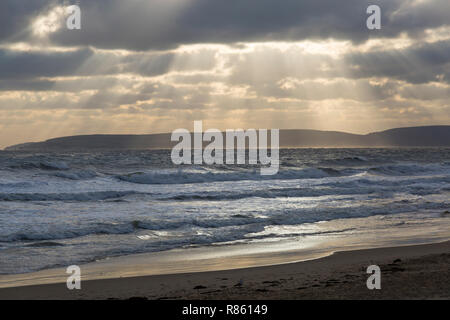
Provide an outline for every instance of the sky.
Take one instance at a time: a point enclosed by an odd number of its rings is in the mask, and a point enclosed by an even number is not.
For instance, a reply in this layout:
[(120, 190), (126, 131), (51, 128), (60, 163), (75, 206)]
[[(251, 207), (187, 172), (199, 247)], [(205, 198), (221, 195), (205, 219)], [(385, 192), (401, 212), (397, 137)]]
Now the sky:
[[(203, 120), (203, 127), (220, 129), (259, 128), (336, 130), (357, 133), (365, 133), (399, 127), (450, 123), (450, 0), (444, 0), (114, 0), (53, 1), (49, 0), (1, 0), (0, 5), (0, 148), (19, 143), (70, 135), (104, 133), (129, 133), (136, 134), (170, 132), (178, 128), (193, 129), (193, 120)], [(369, 30), (366, 25), (368, 5), (377, 4), (381, 10), (381, 29)], [(81, 10), (81, 29), (69, 30), (66, 25), (68, 14), (65, 7), (76, 4)]]

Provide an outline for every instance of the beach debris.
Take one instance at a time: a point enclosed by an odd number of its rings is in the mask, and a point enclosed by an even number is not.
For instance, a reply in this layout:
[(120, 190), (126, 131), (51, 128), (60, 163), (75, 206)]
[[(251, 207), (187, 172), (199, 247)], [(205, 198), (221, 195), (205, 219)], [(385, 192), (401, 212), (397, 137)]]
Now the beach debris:
[(244, 282), (243, 279), (240, 279), (238, 283), (233, 286), (237, 287), (241, 287), (242, 286)]
[(402, 262), (402, 260), (398, 258), (393, 261), (393, 262), (388, 264), (388, 266), (398, 266), (398, 264)]
[(198, 290), (202, 289), (206, 289), (207, 287), (202, 285), (198, 285), (196, 286), (192, 289)]
[(147, 299), (149, 298), (145, 297), (133, 296), (135, 297), (131, 297), (128, 299), (126, 300), (133, 301), (140, 301), (149, 300)]

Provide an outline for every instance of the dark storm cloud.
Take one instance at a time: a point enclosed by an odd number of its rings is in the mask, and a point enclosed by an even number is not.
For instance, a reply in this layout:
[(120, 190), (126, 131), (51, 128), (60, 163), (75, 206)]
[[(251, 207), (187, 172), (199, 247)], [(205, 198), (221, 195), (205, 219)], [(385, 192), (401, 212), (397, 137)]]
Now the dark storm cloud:
[(440, 80), (450, 83), (450, 40), (413, 46), (400, 50), (379, 51), (364, 53), (353, 53), (346, 56), (344, 60), (352, 77), (360, 78), (375, 77), (390, 77), (406, 81), (412, 83), (423, 83)]
[[(62, 30), (53, 35), (53, 40), (59, 44), (128, 49), (170, 48), (189, 43), (228, 43), (236, 49), (235, 41), (292, 40), (326, 38), (331, 37), (361, 41), (370, 36), (394, 36), (403, 31), (419, 36), (425, 27), (438, 27), (449, 23), (446, 9), (450, 7), (450, 0), (433, 0), (419, 2), (410, 0), (381, 0), (377, 1), (355, 0), (304, 0), (154, 0), (150, 1), (138, 0), (123, 1), (115, 0), (81, 0), (79, 4), (82, 10), (82, 30)], [(248, 86), (261, 95), (275, 89), (270, 95), (279, 96), (289, 96), (289, 90), (281, 90), (277, 83), (287, 77), (298, 79), (333, 78), (343, 77), (349, 79), (385, 77), (417, 84), (438, 80), (450, 83), (450, 41), (420, 44), (419, 40), (410, 47), (399, 50), (384, 50), (365, 52), (354, 51), (335, 58), (327, 54), (307, 54), (296, 49), (285, 51), (270, 46), (248, 53), (227, 54), (223, 61), (231, 73), (227, 79), (215, 72), (208, 74), (195, 74), (196, 71), (212, 71), (217, 65), (216, 49), (197, 49), (187, 52), (183, 50), (167, 52), (156, 51), (140, 52), (124, 55), (102, 50), (82, 49), (68, 52), (22, 51), (0, 49), (0, 79), (9, 79), (9, 83), (1, 83), (0, 90), (43, 90), (76, 91), (69, 86), (83, 90), (105, 88), (97, 81), (86, 82), (84, 86), (78, 83), (42, 81), (33, 78), (64, 76), (98, 76), (126, 74), (136, 74), (147, 77), (153, 77), (173, 72), (194, 71), (189, 75), (178, 75), (178, 81), (218, 81), (237, 86)], [(30, 21), (40, 10), (45, 13), (51, 6), (64, 1), (13, 1), (5, 0), (0, 3), (1, 13), (8, 22), (7, 11), (21, 23), (10, 22), (3, 30), (8, 30), (8, 38), (24, 33), (29, 25), (23, 21)], [(370, 31), (365, 27), (366, 9), (369, 4), (379, 4), (383, 10), (382, 30)]]
[(0, 79), (7, 79), (9, 78), (18, 79), (38, 77), (45, 77), (66, 76), (74, 74), (77, 69), (93, 54), (93, 51), (89, 49), (83, 49), (75, 51), (65, 52), (29, 52), (5, 50), (0, 49)]
[(59, 79), (58, 81), (42, 79), (9, 79), (4, 81), (0, 81), (0, 91), (44, 91), (67, 92), (80, 92), (88, 90), (108, 90), (115, 87), (126, 88), (136, 83), (131, 81), (120, 79), (120, 80), (113, 76), (104, 76), (100, 77), (83, 77), (75, 79)]
[[(64, 27), (50, 36), (54, 43), (69, 46), (76, 45), (137, 50), (174, 48), (182, 44), (205, 43), (230, 43), (252, 41), (267, 41), (317, 39), (347, 39), (356, 42), (364, 41), (370, 37), (394, 37), (404, 32), (417, 37), (427, 28), (434, 28), (450, 24), (448, 13), (450, 9), (450, 1), (446, 0), (415, 1), (410, 0), (279, 0), (97, 0), (64, 1), (59, 0), (1, 0), (0, 5), (0, 42), (10, 42), (24, 39), (27, 35), (31, 38), (30, 21), (56, 4), (69, 4), (78, 3), (82, 11), (82, 30), (68, 30)], [(371, 31), (366, 28), (366, 8), (372, 4), (380, 5), (382, 14), (382, 30)]]
[(416, 34), (421, 35), (426, 28), (434, 28), (446, 25), (450, 25), (450, 19), (449, 15), (450, 9), (450, 1), (446, 0), (428, 0), (426, 1), (402, 1), (404, 2), (401, 6), (402, 10), (399, 10), (392, 15), (390, 22), (392, 28), (404, 30), (412, 35)]
[[(173, 48), (182, 44), (205, 43), (230, 43), (250, 41), (267, 41), (317, 39), (325, 39), (329, 38), (346, 39), (356, 42), (364, 41), (370, 37), (394, 37), (403, 32), (415, 34), (429, 28), (450, 24), (445, 8), (449, 7), (448, 0), (432, 0), (420, 5), (413, 5), (414, 0), (325, 0), (321, 1), (310, 0), (163, 0), (146, 1), (142, 0), (123, 1), (117, 0), (85, 0), (80, 3), (82, 14), (82, 29), (77, 31), (62, 29), (52, 35), (52, 40), (61, 45), (90, 45), (103, 48), (122, 48), (134, 50), (161, 49)], [(371, 4), (380, 5), (382, 12), (382, 30), (369, 31), (366, 26), (366, 9)], [(410, 19), (419, 16), (419, 20)]]
[[(0, 79), (18, 80), (28, 78), (67, 76), (95, 76), (116, 75), (128, 73), (150, 77), (162, 75), (172, 71), (203, 71), (212, 69), (216, 63), (214, 50), (201, 50), (191, 53), (136, 53), (123, 56), (108, 52), (98, 52), (86, 48), (73, 51), (55, 51), (51, 52), (39, 51), (33, 51), (29, 52), (0, 49)], [(41, 82), (27, 82), (15, 81), (7, 85), (3, 84), (0, 88), (8, 88), (20, 90), (20, 85), (24, 84), (22, 90), (28, 88), (32, 89), (34, 84), (36, 90), (46, 90), (48, 84)], [(68, 85), (63, 87), (67, 89)]]

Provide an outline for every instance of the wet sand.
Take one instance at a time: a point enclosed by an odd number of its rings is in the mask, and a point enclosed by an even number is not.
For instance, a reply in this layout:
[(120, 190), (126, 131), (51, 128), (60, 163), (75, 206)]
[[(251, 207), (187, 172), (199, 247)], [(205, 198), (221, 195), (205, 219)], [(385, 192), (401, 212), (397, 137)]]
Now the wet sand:
[[(0, 299), (128, 299), (132, 298), (147, 299), (450, 299), (450, 241), (440, 243), (338, 252), (326, 257), (308, 261), (269, 266), (238, 269), (232, 270), (146, 276), (82, 281), (80, 290), (68, 290), (65, 283), (49, 284), (6, 288), (0, 289)], [(369, 276), (366, 272), (367, 267), (374, 264), (381, 267), (381, 290), (367, 290), (366, 281)]]

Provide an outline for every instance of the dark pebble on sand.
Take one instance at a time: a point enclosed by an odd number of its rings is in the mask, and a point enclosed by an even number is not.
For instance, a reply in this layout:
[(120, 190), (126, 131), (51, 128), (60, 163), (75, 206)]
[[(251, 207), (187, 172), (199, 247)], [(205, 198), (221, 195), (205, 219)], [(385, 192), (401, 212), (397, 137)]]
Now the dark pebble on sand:
[(197, 290), (201, 289), (205, 289), (208, 288), (202, 285), (197, 285), (199, 286), (195, 286), (194, 289)]

